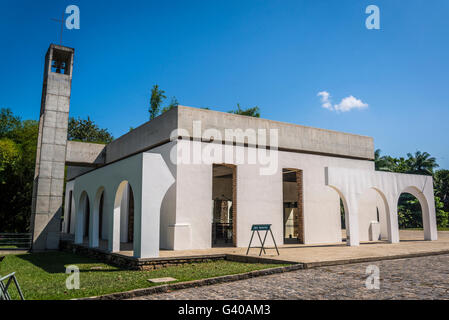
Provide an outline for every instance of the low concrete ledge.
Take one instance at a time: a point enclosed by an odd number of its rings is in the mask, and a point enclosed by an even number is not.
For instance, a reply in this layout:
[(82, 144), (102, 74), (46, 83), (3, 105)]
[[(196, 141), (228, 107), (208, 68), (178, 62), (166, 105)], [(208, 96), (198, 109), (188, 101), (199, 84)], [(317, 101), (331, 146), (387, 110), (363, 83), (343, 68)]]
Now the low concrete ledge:
[(172, 266), (194, 263), (207, 262), (221, 260), (226, 260), (226, 254), (205, 255), (197, 256), (168, 257), (150, 258), (137, 258), (116, 253), (112, 253), (96, 248), (90, 248), (83, 245), (75, 244), (70, 241), (60, 241), (60, 249), (64, 251), (87, 256), (106, 262), (121, 268), (132, 270), (152, 270)]
[(205, 279), (169, 284), (124, 292), (110, 294), (99, 296), (76, 299), (73, 300), (117, 300), (128, 299), (143, 296), (154, 294), (170, 292), (176, 290), (192, 288), (223, 283), (232, 282), (257, 277), (281, 273), (299, 270), (304, 268), (303, 264), (294, 264), (296, 265), (261, 270), (253, 271), (241, 274), (229, 275)]
[(261, 257), (260, 257), (241, 255), (230, 254), (226, 254), (226, 260), (245, 263), (253, 263), (274, 264), (298, 264), (298, 262), (292, 261), (288, 261), (284, 260)]
[(328, 266), (334, 266), (338, 265), (351, 264), (371, 262), (387, 260), (392, 260), (413, 258), (438, 255), (449, 254), (449, 250), (442, 250), (440, 251), (431, 251), (415, 253), (404, 254), (400, 255), (382, 256), (368, 257), (360, 258), (344, 259), (328, 261), (313, 262), (305, 263), (301, 263), (304, 265), (304, 269), (307, 269)]

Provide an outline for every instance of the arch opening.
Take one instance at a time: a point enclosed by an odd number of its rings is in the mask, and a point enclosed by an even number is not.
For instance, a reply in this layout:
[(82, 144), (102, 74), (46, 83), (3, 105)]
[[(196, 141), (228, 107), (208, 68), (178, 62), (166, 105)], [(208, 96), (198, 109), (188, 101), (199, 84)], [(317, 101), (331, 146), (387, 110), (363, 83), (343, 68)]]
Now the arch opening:
[(428, 210), (427, 201), (421, 192), (416, 187), (408, 187), (401, 192), (397, 200), (397, 208), (398, 222), (400, 233), (400, 241), (408, 241), (425, 240), (425, 233), (428, 226), (424, 218), (424, 216)]
[(328, 186), (338, 194), (338, 205), (336, 202), (335, 209), (335, 214), (338, 215), (338, 219), (335, 220), (336, 221), (338, 220), (340, 226), (338, 229), (339, 234), (338, 238), (342, 242), (348, 244), (350, 243), (349, 220), (349, 214), (347, 201), (342, 192), (337, 188), (333, 186)]
[(113, 251), (125, 251), (133, 253), (134, 227), (134, 207), (135, 207), (133, 190), (128, 181), (122, 181), (116, 191), (114, 203), (114, 212), (113, 216), (114, 222), (114, 234), (113, 238), (115, 243)]
[(371, 187), (361, 194), (358, 202), (359, 214), (359, 233), (360, 241), (388, 241), (392, 239), (390, 228), (391, 223), (390, 218), (390, 212), (387, 200), (383, 192), (377, 188)]
[(80, 244), (85, 242), (88, 238), (89, 230), (90, 203), (88, 195), (86, 191), (83, 191), (79, 199), (77, 212), (76, 219), (75, 242)]

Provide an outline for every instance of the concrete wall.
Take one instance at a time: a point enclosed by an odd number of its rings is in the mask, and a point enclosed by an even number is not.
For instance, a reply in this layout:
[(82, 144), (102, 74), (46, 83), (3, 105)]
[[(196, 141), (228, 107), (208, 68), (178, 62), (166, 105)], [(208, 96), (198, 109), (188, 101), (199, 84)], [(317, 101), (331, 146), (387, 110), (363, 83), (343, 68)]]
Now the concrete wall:
[(275, 121), (208, 110), (182, 106), (178, 106), (178, 127), (187, 130), (193, 136), (193, 121), (201, 121), (201, 128), (203, 131), (211, 128), (221, 131), (222, 138), (225, 142), (225, 129), (240, 129), (244, 130), (248, 128), (257, 129), (267, 129), (267, 142), (269, 142), (268, 129), (276, 129), (279, 133), (279, 148), (293, 150), (315, 153), (320, 153), (329, 154), (367, 159), (374, 159), (374, 146), (373, 139), (369, 137), (328, 130)]
[(67, 141), (66, 162), (68, 164), (88, 164), (92, 166), (105, 164), (105, 156), (104, 152), (106, 145), (102, 144), (91, 143), (72, 141)]
[(106, 146), (106, 163), (110, 163), (117, 160), (135, 153), (144, 151), (151, 147), (167, 142), (170, 138), (171, 132), (177, 129), (178, 118), (177, 109), (175, 108), (144, 124), (122, 136), (112, 142)]

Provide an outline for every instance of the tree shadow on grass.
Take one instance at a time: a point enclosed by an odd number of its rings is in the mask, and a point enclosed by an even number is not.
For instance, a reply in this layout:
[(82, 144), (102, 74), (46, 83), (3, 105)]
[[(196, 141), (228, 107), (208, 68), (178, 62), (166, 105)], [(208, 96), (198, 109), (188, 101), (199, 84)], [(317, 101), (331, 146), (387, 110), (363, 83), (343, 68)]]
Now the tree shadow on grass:
[[(79, 267), (81, 272), (104, 272), (117, 271), (117, 268), (99, 260), (92, 258), (74, 254), (57, 251), (51, 252), (33, 253), (16, 255), (16, 257), (20, 259), (30, 263), (48, 273), (66, 273), (66, 267), (70, 265), (75, 265)], [(98, 269), (82, 268), (86, 264), (90, 265), (95, 264), (105, 264), (110, 267), (112, 267), (115, 269)]]

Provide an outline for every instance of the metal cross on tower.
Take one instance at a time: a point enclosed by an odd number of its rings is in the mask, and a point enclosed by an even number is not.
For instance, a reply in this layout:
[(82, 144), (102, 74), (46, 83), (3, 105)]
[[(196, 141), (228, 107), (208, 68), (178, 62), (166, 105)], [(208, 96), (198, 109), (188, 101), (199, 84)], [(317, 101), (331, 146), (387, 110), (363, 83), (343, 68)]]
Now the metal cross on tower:
[(64, 19), (64, 13), (63, 11), (61, 19), (52, 18), (51, 20), (58, 22), (62, 23), (61, 24), (61, 28), (60, 41), (60, 45), (62, 45), (62, 37), (63, 33)]

